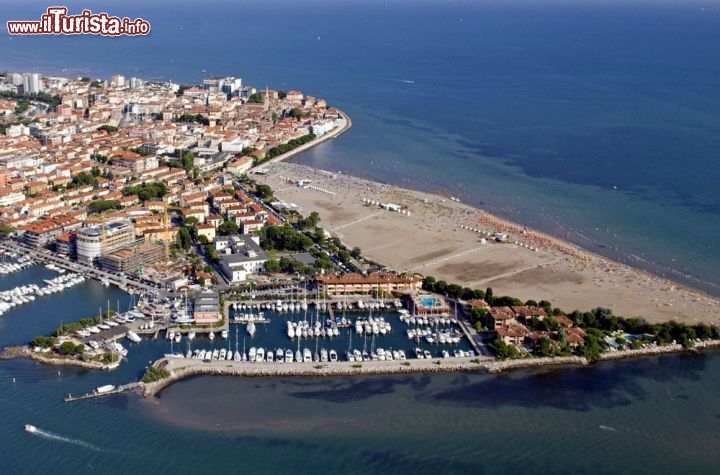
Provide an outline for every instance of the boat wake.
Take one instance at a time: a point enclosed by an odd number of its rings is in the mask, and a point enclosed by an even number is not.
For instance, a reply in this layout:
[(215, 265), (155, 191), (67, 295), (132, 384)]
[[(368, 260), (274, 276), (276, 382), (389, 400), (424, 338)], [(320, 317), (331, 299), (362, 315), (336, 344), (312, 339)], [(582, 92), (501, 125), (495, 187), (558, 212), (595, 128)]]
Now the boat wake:
[(388, 81), (397, 82), (407, 84), (415, 84), (415, 81), (413, 80), (397, 78), (382, 77), (381, 79)]
[(87, 442), (81, 440), (68, 438), (52, 432), (36, 428), (34, 431), (30, 432), (33, 435), (41, 437), (46, 439), (53, 440), (70, 444), (82, 447), (91, 450), (98, 452), (103, 452), (103, 449)]
[(600, 425), (599, 424), (599, 429), (613, 432), (617, 432), (617, 429), (614, 428), (610, 426)]

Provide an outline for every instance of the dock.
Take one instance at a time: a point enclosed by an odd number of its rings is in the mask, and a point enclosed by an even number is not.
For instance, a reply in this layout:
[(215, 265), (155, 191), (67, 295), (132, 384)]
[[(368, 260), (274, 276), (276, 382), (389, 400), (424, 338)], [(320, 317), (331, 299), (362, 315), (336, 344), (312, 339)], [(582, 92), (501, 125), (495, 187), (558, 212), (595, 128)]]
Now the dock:
[(69, 394), (68, 397), (64, 398), (64, 402), (70, 402), (87, 399), (121, 393), (135, 389), (140, 387), (145, 384), (141, 382), (132, 382), (118, 387), (109, 391), (105, 391), (101, 392), (95, 391), (81, 395), (77, 396), (73, 396)]

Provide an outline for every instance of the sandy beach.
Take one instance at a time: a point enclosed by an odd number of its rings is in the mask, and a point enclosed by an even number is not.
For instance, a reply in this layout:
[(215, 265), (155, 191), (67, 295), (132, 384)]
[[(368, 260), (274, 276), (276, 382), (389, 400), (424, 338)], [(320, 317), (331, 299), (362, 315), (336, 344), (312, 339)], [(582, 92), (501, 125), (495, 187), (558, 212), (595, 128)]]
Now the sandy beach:
[[(415, 191), (286, 162), (263, 165), (264, 175), (254, 174), (255, 179), (270, 185), (278, 199), (295, 206), (304, 216), (313, 211), (320, 213), (322, 227), (341, 239), (349, 247), (359, 246), (368, 258), (399, 271), (414, 272), (477, 288), (493, 287), (495, 295), (510, 295), (523, 299), (546, 299), (566, 311), (585, 310), (600, 306), (611, 308), (617, 314), (628, 317), (641, 316), (655, 323), (674, 319), (688, 323), (720, 323), (720, 301), (708, 295), (588, 252), (573, 245), (501, 219), (481, 210), (441, 196)], [(409, 216), (366, 203), (362, 199), (397, 204), (409, 212)], [(499, 232), (508, 234), (508, 242), (498, 244), (483, 233)], [(301, 188), (289, 180), (310, 180), (313, 188)]]

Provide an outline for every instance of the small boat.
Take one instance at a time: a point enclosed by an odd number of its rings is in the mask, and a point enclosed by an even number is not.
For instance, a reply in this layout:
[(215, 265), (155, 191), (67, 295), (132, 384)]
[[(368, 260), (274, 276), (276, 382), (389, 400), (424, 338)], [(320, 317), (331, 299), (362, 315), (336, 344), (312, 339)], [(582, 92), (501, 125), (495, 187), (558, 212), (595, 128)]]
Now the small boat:
[(265, 360), (265, 352), (263, 348), (258, 348), (256, 351), (256, 361), (260, 362)]
[(25, 429), (27, 432), (34, 433), (38, 430), (37, 429), (35, 426), (28, 424), (26, 424), (25, 427)]
[(127, 338), (134, 343), (138, 343), (142, 340), (141, 339), (134, 331), (130, 330), (129, 330), (126, 335)]
[(256, 330), (256, 326), (253, 322), (249, 322), (247, 326), (247, 332), (251, 337), (254, 336)]
[(329, 358), (331, 362), (336, 362), (338, 358), (335, 350), (330, 350), (329, 353)]
[(190, 330), (190, 332), (188, 334), (188, 339), (191, 341), (195, 338), (196, 334), (194, 330)]
[(214, 340), (215, 336), (214, 332), (210, 331), (212, 332), (209, 332), (208, 337), (211, 341)]
[(228, 332), (227, 330), (223, 330), (222, 329), (221, 336), (223, 339), (227, 339), (228, 337)]
[(285, 351), (285, 362), (292, 362), (293, 360), (293, 354), (292, 350), (289, 349)]

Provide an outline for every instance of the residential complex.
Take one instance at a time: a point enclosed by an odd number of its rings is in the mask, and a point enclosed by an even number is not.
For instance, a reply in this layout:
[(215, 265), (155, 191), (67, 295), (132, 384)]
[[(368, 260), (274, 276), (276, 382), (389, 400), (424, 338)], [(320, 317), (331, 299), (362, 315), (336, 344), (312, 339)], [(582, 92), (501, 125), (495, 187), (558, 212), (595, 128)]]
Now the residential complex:
[[(341, 125), (343, 118), (323, 101), (295, 91), (256, 90), (234, 77), (206, 78), (200, 86), (185, 86), (114, 75), (109, 80), (51, 77), (35, 73), (6, 73), (0, 76), (0, 222), (28, 246), (51, 248), (82, 263), (97, 265), (115, 272), (135, 273), (169, 258), (168, 248), (179, 243), (179, 231), (188, 224), (194, 237), (215, 245), (220, 257), (219, 267), (230, 282), (240, 282), (261, 271), (268, 256), (251, 237), (267, 226), (281, 223), (277, 217), (233, 186), (233, 182), (268, 155), (276, 156), (274, 149), (295, 139), (319, 136)], [(226, 237), (218, 230), (227, 220), (235, 224), (240, 235)]]

